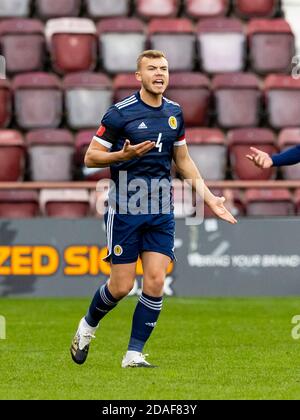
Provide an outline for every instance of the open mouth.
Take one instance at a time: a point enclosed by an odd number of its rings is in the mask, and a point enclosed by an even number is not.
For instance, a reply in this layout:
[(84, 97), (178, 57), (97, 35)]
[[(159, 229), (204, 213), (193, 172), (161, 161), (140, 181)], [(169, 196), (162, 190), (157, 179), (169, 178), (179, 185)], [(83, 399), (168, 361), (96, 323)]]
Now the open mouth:
[(164, 81), (161, 79), (157, 79), (159, 80), (156, 80), (152, 83), (156, 86), (163, 86), (164, 85)]

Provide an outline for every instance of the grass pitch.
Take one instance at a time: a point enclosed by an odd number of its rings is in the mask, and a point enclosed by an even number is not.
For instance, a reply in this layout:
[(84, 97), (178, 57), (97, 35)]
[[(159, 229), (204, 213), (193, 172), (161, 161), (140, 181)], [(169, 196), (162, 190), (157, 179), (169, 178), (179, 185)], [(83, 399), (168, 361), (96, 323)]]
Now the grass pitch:
[(6, 316), (7, 328), (7, 340), (0, 340), (0, 399), (98, 399), (102, 400), (119, 399), (139, 400), (172, 399), (300, 399), (300, 341), (293, 340), (291, 336), (292, 325), (291, 320), (294, 315), (300, 314), (300, 299), (291, 298), (229, 299), (166, 299), (158, 325), (145, 349), (150, 354), (149, 361), (158, 365), (159, 369), (121, 369), (120, 362), (127, 345), (136, 298), (129, 298), (120, 303), (118, 307), (104, 319), (91, 346), (89, 357), (85, 365), (77, 366), (71, 360), (69, 353), (70, 342), (77, 327), (77, 323), (89, 304), (89, 299), (50, 299), (22, 300), (0, 299), (0, 315)]

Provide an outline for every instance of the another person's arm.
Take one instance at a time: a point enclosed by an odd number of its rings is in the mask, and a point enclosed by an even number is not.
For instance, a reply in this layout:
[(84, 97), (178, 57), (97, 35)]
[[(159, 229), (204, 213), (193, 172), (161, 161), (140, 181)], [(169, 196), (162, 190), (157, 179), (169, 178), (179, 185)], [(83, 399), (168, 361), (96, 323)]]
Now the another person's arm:
[(237, 223), (237, 221), (228, 210), (224, 207), (225, 197), (217, 197), (209, 190), (204, 181), (199, 171), (194, 162), (188, 153), (188, 149), (186, 145), (181, 145), (183, 146), (174, 147), (174, 151), (173, 158), (177, 168), (177, 170), (181, 175), (185, 179), (191, 184), (193, 190), (197, 192), (205, 202), (217, 216), (226, 221), (233, 224)]
[(300, 145), (291, 148), (281, 153), (270, 156), (269, 154), (253, 147), (250, 148), (251, 154), (245, 156), (250, 160), (257, 166), (263, 169), (267, 169), (273, 166), (276, 167), (284, 166), (288, 166), (296, 164), (300, 162)]

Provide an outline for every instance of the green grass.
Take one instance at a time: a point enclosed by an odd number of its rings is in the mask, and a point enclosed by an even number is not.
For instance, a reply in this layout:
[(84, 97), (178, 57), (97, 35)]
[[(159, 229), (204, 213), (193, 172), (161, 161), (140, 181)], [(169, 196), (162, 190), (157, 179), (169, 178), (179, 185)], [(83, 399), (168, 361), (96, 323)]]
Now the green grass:
[(20, 300), (0, 299), (0, 314), (5, 316), (7, 321), (7, 340), (0, 340), (0, 399), (132, 399), (144, 399), (300, 399), (300, 342), (291, 339), (292, 317), (300, 312), (300, 300), (295, 298), (229, 299), (166, 299), (159, 323), (145, 350), (150, 353), (149, 362), (159, 365), (159, 369), (120, 369), (120, 361), (126, 348), (136, 299), (131, 298), (122, 302), (103, 322), (92, 345), (88, 360), (84, 366), (77, 366), (70, 360), (69, 345), (79, 319), (86, 309), (89, 301), (85, 299), (56, 299)]

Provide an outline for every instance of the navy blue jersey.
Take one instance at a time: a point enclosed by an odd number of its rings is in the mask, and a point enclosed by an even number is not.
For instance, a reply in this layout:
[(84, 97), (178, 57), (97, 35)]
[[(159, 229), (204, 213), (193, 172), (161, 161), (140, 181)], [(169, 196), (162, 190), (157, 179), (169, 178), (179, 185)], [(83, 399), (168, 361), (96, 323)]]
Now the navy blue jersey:
[[(141, 100), (139, 91), (137, 93), (110, 107), (102, 119), (101, 125), (94, 139), (106, 147), (112, 152), (120, 151), (123, 147), (126, 139), (130, 140), (131, 144), (135, 145), (148, 140), (156, 142), (156, 147), (140, 158), (135, 158), (129, 161), (121, 162), (111, 165), (111, 175), (121, 197), (125, 201), (125, 194), (127, 202), (136, 191), (133, 187), (131, 191), (121, 192), (121, 187), (119, 181), (119, 173), (126, 171), (127, 187), (134, 180), (141, 180), (147, 184), (149, 193), (155, 182), (166, 180), (170, 186), (171, 180), (171, 168), (174, 146), (180, 146), (185, 144), (185, 132), (183, 116), (180, 106), (176, 103), (164, 98), (161, 107), (153, 107), (148, 105)], [(146, 197), (144, 196), (141, 198), (145, 205)], [(117, 196), (117, 203), (120, 204), (120, 200)], [(171, 199), (171, 190), (168, 197)], [(150, 193), (147, 199), (150, 200)]]

